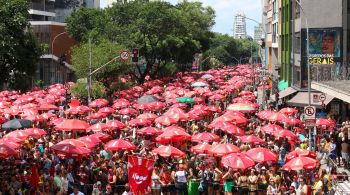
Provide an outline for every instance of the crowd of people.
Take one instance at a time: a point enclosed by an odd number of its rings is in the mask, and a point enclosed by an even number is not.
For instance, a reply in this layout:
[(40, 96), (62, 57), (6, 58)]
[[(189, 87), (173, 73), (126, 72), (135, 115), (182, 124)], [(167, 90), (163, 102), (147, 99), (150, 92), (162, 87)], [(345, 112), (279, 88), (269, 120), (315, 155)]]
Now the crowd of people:
[[(191, 83), (179, 82), (187, 80), (189, 76), (193, 77), (193, 81), (200, 80), (209, 84), (205, 87), (214, 94), (220, 90), (220, 85), (227, 85), (231, 78), (245, 79), (239, 88), (221, 94), (225, 97), (220, 100), (212, 100), (207, 96), (193, 93), (192, 97), (203, 98), (201, 103), (177, 103), (164, 100), (165, 106), (156, 111), (150, 111), (139, 109), (137, 114), (125, 116), (116, 112), (99, 119), (88, 120), (89, 124), (105, 123), (111, 120), (120, 120), (125, 124), (125, 128), (118, 130), (107, 130), (99, 136), (100, 142), (93, 147), (88, 155), (68, 156), (55, 151), (51, 147), (64, 140), (78, 138), (96, 133), (85, 131), (59, 131), (55, 128), (56, 124), (48, 122), (57, 118), (33, 123), (33, 127), (44, 129), (47, 134), (43, 136), (28, 136), (17, 150), (20, 155), (0, 160), (0, 194), (73, 194), (77, 195), (86, 194), (100, 195), (109, 194), (119, 194), (128, 195), (133, 193), (128, 182), (128, 156), (133, 155), (155, 160), (155, 162), (149, 194), (159, 195), (184, 194), (223, 194), (227, 195), (236, 194), (266, 194), (270, 195), (297, 194), (303, 195), (314, 194), (328, 194), (332, 189), (333, 181), (339, 179), (336, 168), (331, 166), (323, 166), (320, 162), (313, 168), (294, 171), (281, 168), (287, 163), (286, 155), (298, 149), (310, 150), (308, 134), (302, 123), (292, 125), (264, 119), (258, 115), (258, 106), (255, 111), (244, 112), (244, 117), (248, 119), (244, 124), (237, 125), (243, 130), (245, 135), (254, 135), (264, 141), (260, 143), (248, 143), (243, 141), (236, 135), (228, 133), (219, 128), (214, 128), (210, 125), (216, 118), (223, 116), (232, 100), (238, 97), (248, 79), (245, 74), (251, 70), (248, 66), (246, 72), (240, 72), (235, 68), (226, 68), (224, 73), (217, 70), (209, 72), (220, 80), (210, 79), (200, 79), (205, 73), (197, 74), (189, 73), (164, 84), (161, 90), (155, 94), (162, 95), (170, 88), (180, 87), (189, 91), (193, 90)], [(157, 136), (136, 134), (143, 125), (129, 126), (130, 120), (141, 114), (150, 113), (160, 116), (170, 109), (176, 107), (186, 113), (197, 113), (191, 112), (196, 104), (202, 104), (208, 107), (217, 108), (209, 111), (192, 120), (179, 121), (174, 124), (183, 129), (192, 136), (205, 132), (213, 133), (219, 136), (221, 140), (209, 141), (210, 145), (227, 144), (232, 144), (240, 148), (240, 153), (244, 153), (254, 148), (261, 147), (269, 149), (278, 156), (277, 161), (256, 162), (254, 166), (244, 169), (235, 169), (222, 163), (222, 156), (195, 152), (191, 149), (198, 144), (189, 140), (166, 143), (184, 152), (185, 156), (164, 156), (155, 154), (151, 152), (161, 144), (156, 140)], [(330, 133), (326, 133), (315, 138), (315, 148), (318, 152), (318, 158), (329, 157), (341, 166), (348, 167), (349, 157), (349, 144), (348, 137), (349, 123), (345, 122), (339, 129), (330, 126), (317, 128), (324, 129), (331, 129)], [(136, 145), (136, 150), (126, 150), (110, 151), (104, 147), (107, 141), (122, 138)], [(269, 124), (277, 124), (295, 134), (297, 138), (280, 137), (261, 131), (262, 127)], [(81, 114), (68, 114), (61, 111), (52, 111), (53, 115), (84, 120), (89, 113)], [(153, 123), (155, 127), (162, 129), (167, 126), (157, 123)], [(125, 98), (123, 94), (117, 93), (115, 99)], [(91, 112), (97, 113), (100, 108), (96, 107)], [(6, 134), (11, 131), (3, 131), (2, 136), (6, 138)], [(11, 119), (20, 117), (15, 115), (6, 117)], [(141, 95), (151, 88), (145, 88)], [(278, 111), (271, 108), (272, 112), (278, 113)], [(293, 113), (289, 117), (300, 115)], [(249, 99), (254, 103), (257, 99)]]

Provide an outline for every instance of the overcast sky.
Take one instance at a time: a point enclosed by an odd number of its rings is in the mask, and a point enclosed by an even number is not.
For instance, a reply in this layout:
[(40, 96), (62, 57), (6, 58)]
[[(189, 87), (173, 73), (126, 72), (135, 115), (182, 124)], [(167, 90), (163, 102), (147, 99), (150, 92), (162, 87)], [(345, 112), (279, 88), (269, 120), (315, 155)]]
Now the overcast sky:
[[(261, 0), (188, 0), (191, 1), (198, 1), (202, 2), (206, 6), (211, 6), (216, 12), (216, 23), (213, 29), (213, 31), (231, 35), (233, 34), (233, 18), (235, 14), (239, 11), (241, 11), (245, 13), (247, 17), (254, 19), (261, 22), (261, 15), (262, 11), (261, 4)], [(255, 23), (247, 20), (247, 34), (253, 37)], [(173, 3), (171, 4), (176, 4), (179, 0), (164, 0)], [(103, 0), (101, 0), (101, 4), (104, 4)]]

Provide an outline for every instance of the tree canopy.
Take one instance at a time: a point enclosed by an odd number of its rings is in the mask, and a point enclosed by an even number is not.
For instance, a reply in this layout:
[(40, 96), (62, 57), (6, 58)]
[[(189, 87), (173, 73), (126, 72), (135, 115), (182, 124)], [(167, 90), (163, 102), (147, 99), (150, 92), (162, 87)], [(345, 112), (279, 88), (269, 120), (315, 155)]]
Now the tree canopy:
[(41, 51), (39, 44), (29, 29), (30, 25), (28, 21), (29, 17), (28, 9), (29, 5), (27, 0), (0, 0), (0, 35), (1, 33), (0, 40), (1, 45), (0, 48), (0, 83), (9, 83), (12, 88), (25, 90), (31, 83), (27, 81), (35, 74), (35, 65), (39, 58)]

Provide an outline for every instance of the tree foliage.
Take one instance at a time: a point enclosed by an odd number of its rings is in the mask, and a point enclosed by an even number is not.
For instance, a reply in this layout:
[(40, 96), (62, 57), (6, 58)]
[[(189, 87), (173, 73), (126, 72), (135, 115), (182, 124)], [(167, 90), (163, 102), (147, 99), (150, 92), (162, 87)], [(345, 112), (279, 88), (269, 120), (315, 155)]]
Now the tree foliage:
[[(88, 94), (87, 89), (87, 85), (86, 81), (78, 80), (78, 82), (73, 85), (70, 90), (71, 93), (76, 97), (83, 100), (87, 100)], [(103, 85), (102, 83), (97, 82), (93, 82), (92, 87), (92, 95), (91, 95), (93, 99), (101, 98), (105, 98), (106, 96), (106, 89)]]
[[(184, 2), (174, 6), (166, 2), (149, 2), (140, 0), (126, 3), (116, 3), (111, 7), (104, 10), (92, 10), (84, 8), (74, 12), (68, 20), (68, 33), (77, 40), (83, 42), (87, 42), (87, 36), (94, 36), (94, 40), (106, 39), (111, 42), (123, 45), (127, 48), (139, 48), (140, 54), (145, 60), (146, 68), (139, 74), (134, 74), (139, 82), (143, 82), (146, 75), (154, 77), (169, 63), (182, 64), (186, 64), (191, 62), (195, 53), (208, 49), (210, 38), (212, 34), (210, 30), (214, 23), (215, 14), (213, 9), (204, 7), (199, 2)], [(140, 69), (138, 65), (134, 68)]]
[(28, 0), (0, 0), (0, 45), (0, 83), (8, 82), (12, 88), (25, 90), (29, 87), (28, 82), (35, 73), (35, 65), (39, 58), (41, 51), (39, 44), (29, 29), (30, 26), (28, 21), (29, 17), (28, 8)]
[[(120, 55), (120, 52), (125, 49), (123, 46), (113, 43), (107, 40), (102, 40), (98, 42), (91, 44), (91, 62), (92, 71), (100, 67), (114, 58)], [(93, 78), (100, 82), (108, 89), (111, 84), (117, 80), (118, 76), (122, 75), (127, 72), (129, 72), (130, 63), (122, 61), (118, 59), (101, 69), (93, 75)], [(72, 49), (72, 58), (73, 68), (76, 74), (80, 78), (86, 78), (89, 74), (90, 52), (90, 48), (89, 43), (84, 43)]]

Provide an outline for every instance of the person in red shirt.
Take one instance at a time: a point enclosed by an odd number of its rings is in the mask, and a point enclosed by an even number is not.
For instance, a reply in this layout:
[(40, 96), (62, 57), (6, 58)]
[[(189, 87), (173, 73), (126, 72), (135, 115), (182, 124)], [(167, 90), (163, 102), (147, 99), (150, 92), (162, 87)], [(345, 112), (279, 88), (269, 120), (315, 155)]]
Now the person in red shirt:
[(171, 173), (168, 168), (166, 164), (163, 164), (162, 169), (159, 175), (159, 180), (161, 184), (161, 191), (163, 194), (164, 195), (170, 195), (171, 176)]

